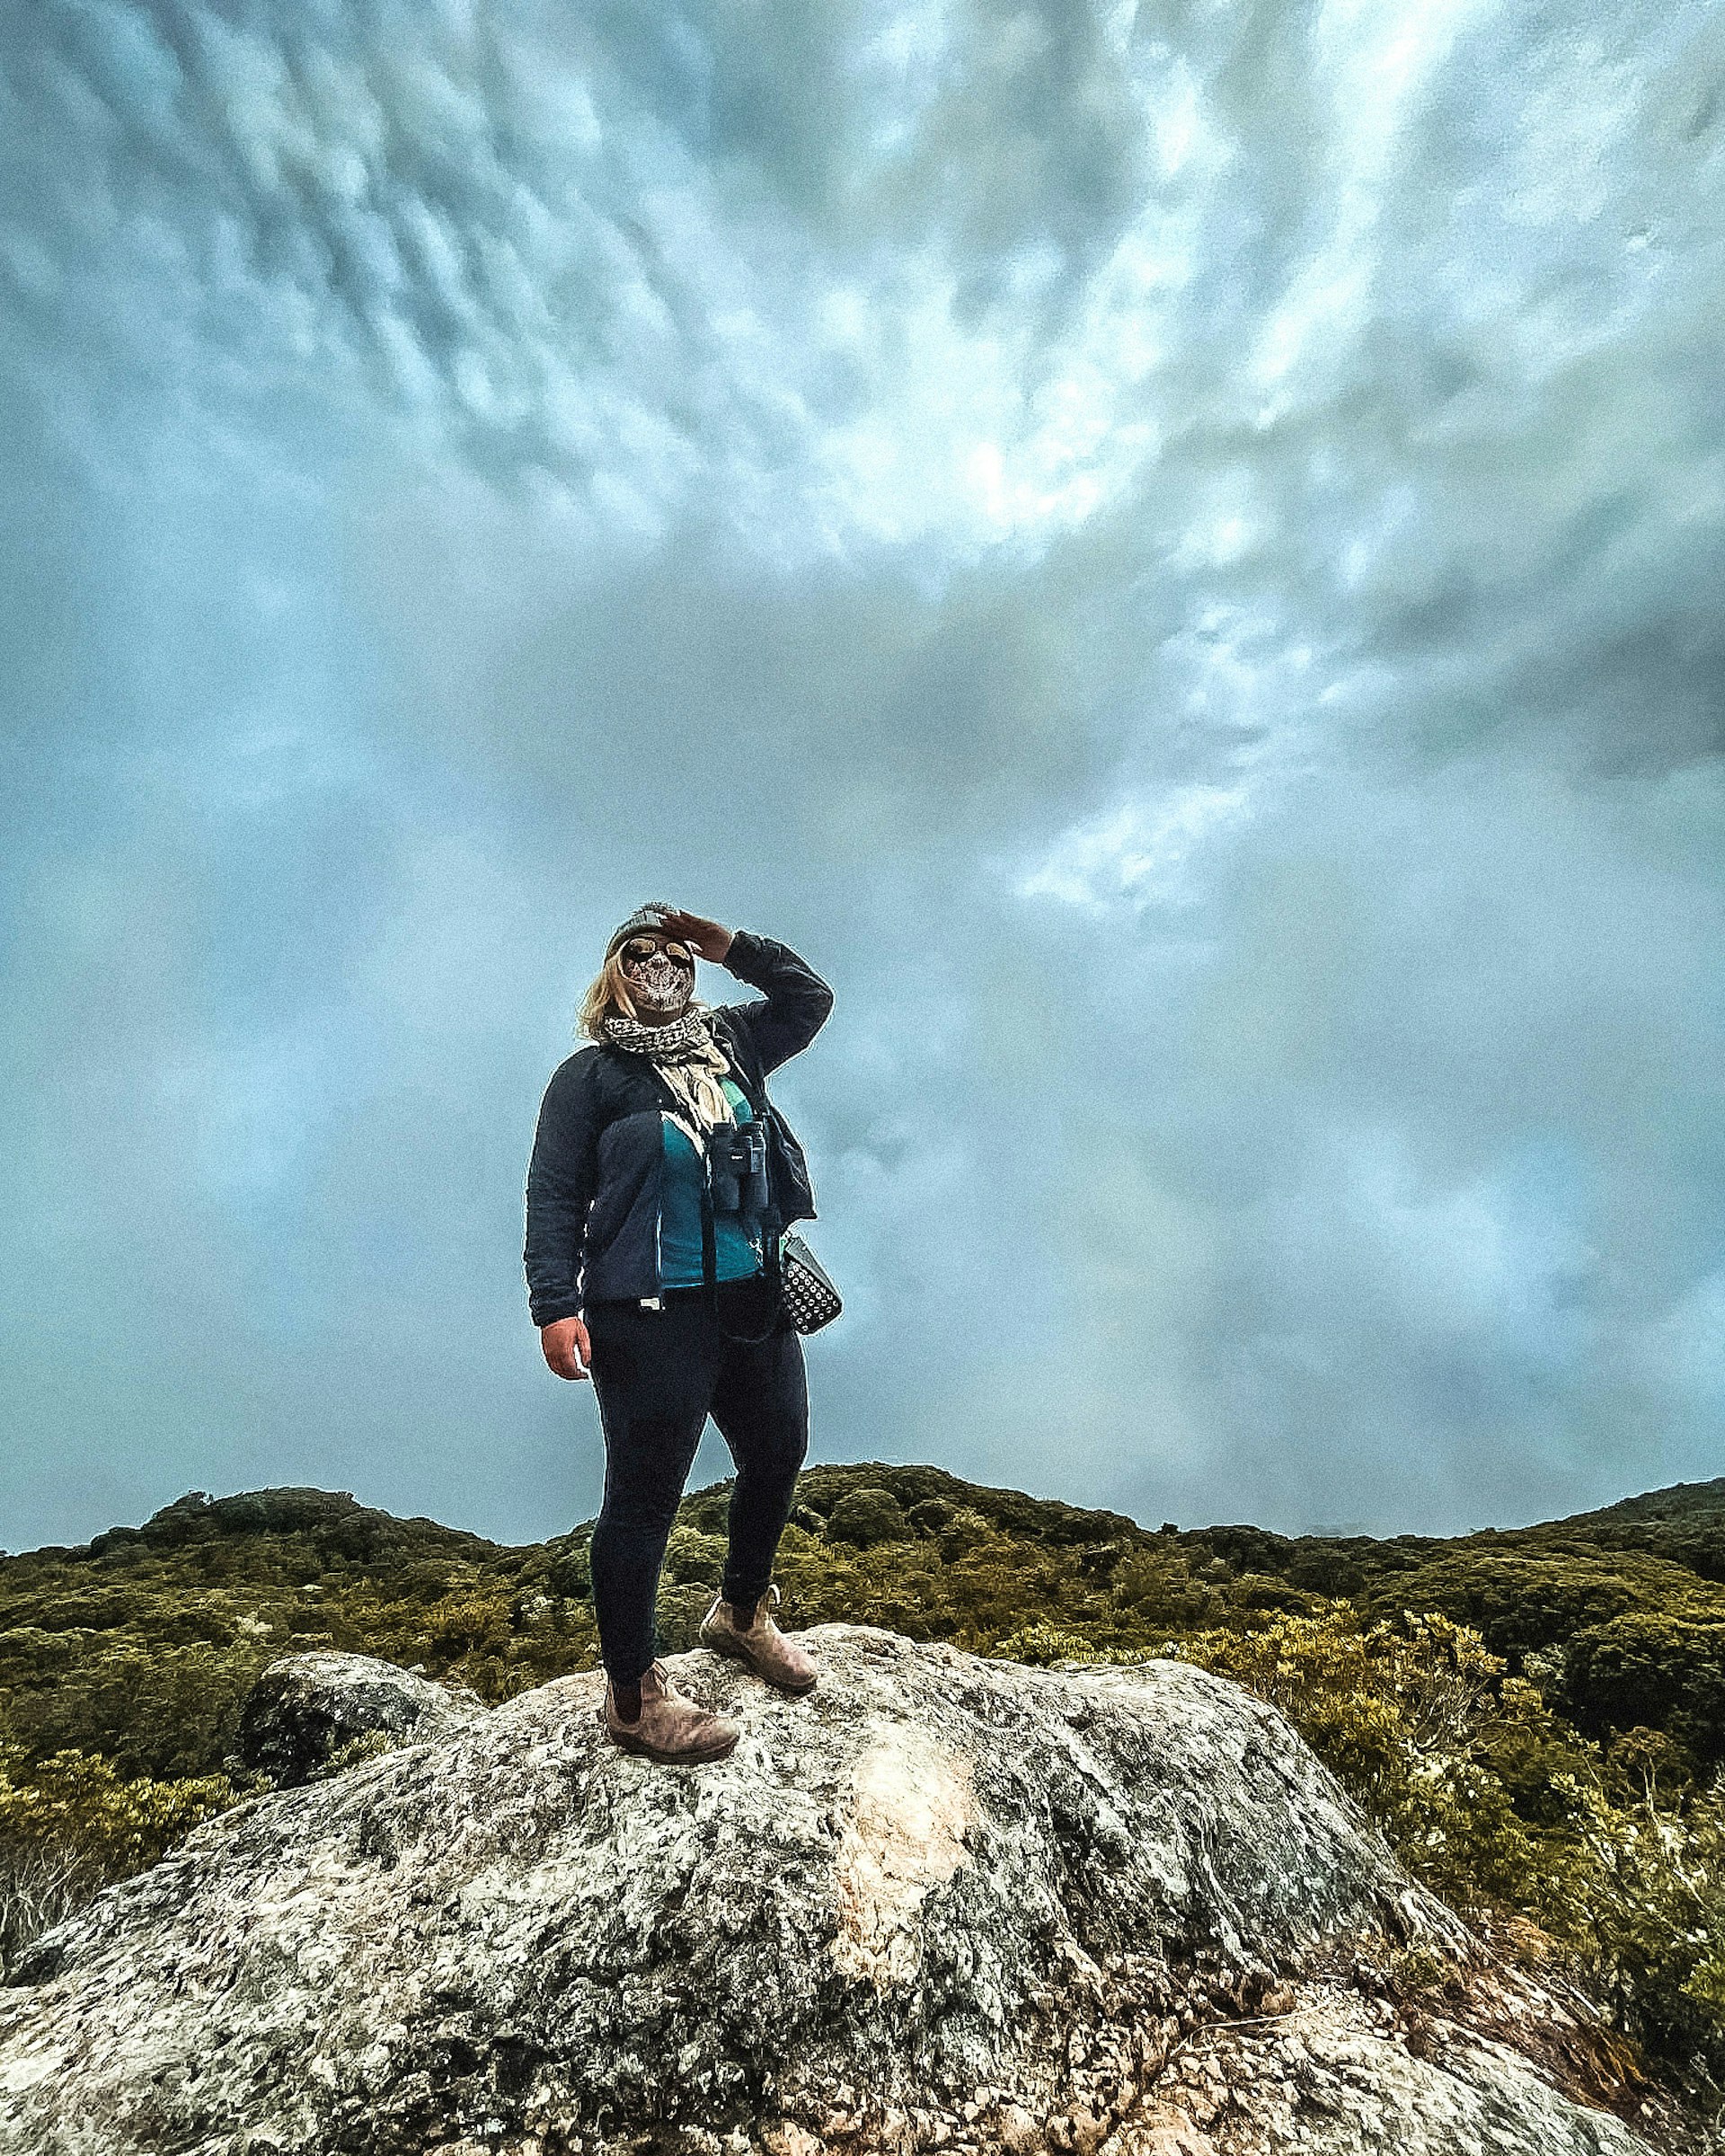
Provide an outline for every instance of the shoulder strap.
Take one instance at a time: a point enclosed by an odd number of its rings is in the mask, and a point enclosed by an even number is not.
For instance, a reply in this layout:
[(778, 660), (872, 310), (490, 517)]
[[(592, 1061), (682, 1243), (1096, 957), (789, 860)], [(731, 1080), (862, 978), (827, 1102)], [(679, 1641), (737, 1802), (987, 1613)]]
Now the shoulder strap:
[(702, 1225), (702, 1245), (703, 1279), (706, 1303), (711, 1312), (717, 1317), (716, 1239), (709, 1168), (703, 1153), (701, 1158), (700, 1187)]
[(765, 1089), (764, 1082), (757, 1087), (750, 1074), (751, 1046), (742, 1036), (740, 1029), (732, 1023), (729, 1011), (722, 1006), (714, 1012), (710, 1029), (723, 1050), (731, 1067), (730, 1074), (749, 1104), (752, 1112), (758, 1119), (764, 1113)]

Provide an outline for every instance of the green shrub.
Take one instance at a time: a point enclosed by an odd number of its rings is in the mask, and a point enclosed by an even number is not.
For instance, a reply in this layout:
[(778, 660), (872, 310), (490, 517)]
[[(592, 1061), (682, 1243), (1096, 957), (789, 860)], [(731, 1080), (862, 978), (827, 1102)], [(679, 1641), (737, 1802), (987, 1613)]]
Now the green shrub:
[(1089, 1663), (1110, 1658), (1090, 1639), (1039, 1618), (1016, 1630), (998, 1644), (995, 1650), (996, 1657), (1033, 1666), (1048, 1667), (1062, 1663)]
[(1523, 1914), (1567, 1950), (1575, 1972), (1624, 2031), (1654, 2052), (1725, 2075), (1725, 1792), (1696, 1792), (1682, 1746), (1649, 1729), (1608, 1758), (1552, 1713), (1535, 1686), (1512, 1675), (1474, 1632), (1438, 1613), (1405, 1613), (1400, 1624), (1364, 1624), (1344, 1606), (1318, 1618), (1278, 1617), (1251, 1631), (1208, 1630), (1181, 1643), (1181, 1655), (1240, 1682), (1280, 1708), (1387, 1834), (1408, 1868), (1464, 1912)]
[(727, 1542), (723, 1537), (703, 1533), (694, 1527), (680, 1524), (672, 1529), (668, 1544), (662, 1577), (671, 1584), (700, 1584), (714, 1590), (719, 1586), (727, 1554)]
[(237, 1790), (224, 1774), (170, 1781), (122, 1778), (107, 1761), (75, 1750), (62, 1751), (31, 1766), (13, 1746), (0, 1750), (0, 1976), (9, 1971), (20, 1950), (44, 1929), (75, 1912), (104, 1886), (152, 1865), (203, 1820), (234, 1801)]
[(906, 1515), (912, 1527), (920, 1534), (938, 1535), (949, 1525), (954, 1517), (955, 1507), (944, 1498), (930, 1498), (920, 1500), (909, 1507)]
[(677, 1584), (666, 1582), (659, 1586), (656, 1612), (658, 1643), (661, 1654), (677, 1654), (697, 1646), (699, 1625), (714, 1599), (715, 1586), (707, 1583)]
[(1518, 1664), (1528, 1652), (1570, 1639), (1579, 1628), (1611, 1619), (1642, 1600), (1644, 1586), (1622, 1563), (1590, 1552), (1507, 1551), (1464, 1544), (1388, 1581), (1363, 1599), (1369, 1613), (1391, 1616), (1406, 1605), (1441, 1613), (1481, 1635), (1491, 1650)]
[(1491, 1761), (1491, 1748), (1530, 1720), (1551, 1720), (1535, 1689), (1505, 1674), (1505, 1664), (1472, 1632), (1440, 1615), (1409, 1613), (1399, 1627), (1384, 1621), (1367, 1625), (1344, 1604), (1317, 1617), (1282, 1613), (1249, 1630), (1209, 1630), (1181, 1642), (1179, 1654), (1244, 1684), (1280, 1709), (1385, 1832), (1416, 1875), (1462, 1907), (1511, 1904), (1535, 1855), (1530, 1834)]
[(907, 1540), (912, 1533), (909, 1521), (896, 1498), (888, 1490), (873, 1486), (866, 1486), (847, 1492), (833, 1507), (827, 1523), (828, 1534), (835, 1540), (866, 1548), (883, 1542)]
[(1679, 2060), (1694, 2058), (1716, 2076), (1725, 2075), (1725, 1791), (1717, 1786), (1669, 1810), (1650, 1797), (1616, 1805), (1597, 1782), (1581, 1786), (1581, 1821), (1571, 1848), (1558, 1847), (1533, 1887), (1541, 1922), (1571, 1949), (1591, 1989), (1607, 2002), (1619, 2026), (1657, 2052)]
[(1216, 1587), (1196, 1577), (1188, 1558), (1181, 1551), (1152, 1544), (1137, 1549), (1115, 1567), (1111, 1580), (1112, 1597), (1120, 1611), (1148, 1628), (1181, 1631), (1207, 1624), (1221, 1613), (1222, 1604)]
[(130, 1629), (91, 1638), (70, 1666), (47, 1655), (38, 1657), (31, 1674), (40, 1680), (9, 1687), (4, 1699), (4, 1735), (35, 1758), (65, 1751), (102, 1755), (126, 1777), (171, 1780), (211, 1772), (235, 1745), (240, 1704), (277, 1648), (252, 1636), (225, 1648), (201, 1643), (184, 1646), (139, 1638)]
[(1652, 1723), (1682, 1743), (1705, 1763), (1725, 1760), (1725, 1621), (1694, 1619), (1681, 1613), (1634, 1611), (1580, 1631), (1570, 1643), (1565, 1662), (1565, 1690), (1579, 1723), (1595, 1735)]
[(589, 1547), (586, 1538), (565, 1538), (553, 1546), (554, 1553), (543, 1576), (545, 1591), (560, 1597), (587, 1600), (591, 1595), (591, 1576)]

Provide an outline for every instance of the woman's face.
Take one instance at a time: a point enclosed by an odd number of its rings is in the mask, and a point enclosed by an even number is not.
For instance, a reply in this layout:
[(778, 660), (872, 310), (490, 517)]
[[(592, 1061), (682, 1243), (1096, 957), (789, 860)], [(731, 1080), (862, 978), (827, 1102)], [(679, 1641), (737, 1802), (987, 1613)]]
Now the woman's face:
[(694, 977), (694, 957), (685, 943), (647, 932), (631, 938), (619, 953), (620, 966), (639, 1013), (645, 1021), (668, 1022), (682, 1014), (693, 995)]

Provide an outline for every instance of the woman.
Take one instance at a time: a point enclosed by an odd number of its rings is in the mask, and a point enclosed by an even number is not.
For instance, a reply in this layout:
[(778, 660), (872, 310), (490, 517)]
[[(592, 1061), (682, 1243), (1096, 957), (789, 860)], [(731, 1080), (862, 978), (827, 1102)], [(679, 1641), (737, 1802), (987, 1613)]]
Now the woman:
[[(544, 1097), (527, 1180), (525, 1259), (532, 1314), (548, 1365), (562, 1378), (595, 1383), (606, 1453), (604, 1499), (590, 1542), (592, 1589), (608, 1687), (600, 1722), (619, 1746), (668, 1764), (721, 1759), (735, 1747), (740, 1728), (678, 1693), (655, 1653), (654, 1604), (668, 1533), (709, 1412), (736, 1461), (723, 1582), (698, 1636), (790, 1694), (814, 1688), (816, 1666), (774, 1622), (772, 1568), (807, 1445), (807, 1396), (801, 1341), (780, 1304), (777, 1233), (814, 1210), (801, 1147), (765, 1095), (765, 1075), (806, 1046), (831, 1012), (833, 992), (785, 945), (669, 906), (648, 906), (614, 932), (579, 1020), (591, 1041), (556, 1070)], [(764, 992), (762, 999), (713, 1009), (693, 995), (697, 954)]]

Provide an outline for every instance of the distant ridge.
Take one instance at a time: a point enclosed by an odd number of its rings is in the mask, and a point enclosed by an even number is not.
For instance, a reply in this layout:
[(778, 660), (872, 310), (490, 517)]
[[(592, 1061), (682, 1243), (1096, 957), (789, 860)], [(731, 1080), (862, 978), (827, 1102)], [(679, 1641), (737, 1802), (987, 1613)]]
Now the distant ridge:
[(1694, 1483), (1682, 1483), (1615, 1501), (1613, 1505), (1547, 1524), (1561, 1526), (1622, 1521), (1688, 1520), (1725, 1515), (1725, 1477)]
[[(821, 1509), (821, 1493), (854, 1485), (889, 1488), (906, 1505), (933, 1497), (967, 1504), (1002, 1528), (1056, 1541), (1083, 1541), (1089, 1532), (1184, 1537), (1262, 1537), (1267, 1544), (1433, 1549), (1467, 1544), (1483, 1537), (1496, 1540), (1545, 1536), (1594, 1526), (1698, 1521), (1725, 1515), (1725, 1477), (1629, 1496), (1605, 1507), (1514, 1527), (1487, 1527), (1445, 1537), (1410, 1533), (1377, 1536), (1350, 1525), (1318, 1526), (1290, 1536), (1241, 1522), (1153, 1529), (1120, 1512), (1034, 1497), (1011, 1487), (975, 1484), (932, 1464), (863, 1462), (818, 1464), (804, 1471), (799, 1491)], [(307, 1486), (273, 1486), (217, 1497), (195, 1489), (161, 1507), (140, 1525), (113, 1525), (81, 1544), (50, 1544), (6, 1557), (104, 1557), (134, 1543), (161, 1549), (246, 1537), (305, 1534), (367, 1556), (387, 1546), (400, 1555), (411, 1545), (490, 1556), (547, 1547), (547, 1543), (508, 1544), (420, 1515), (399, 1515), (359, 1501), (352, 1493)], [(706, 1489), (729, 1490), (729, 1479)]]
[[(796, 1622), (862, 1621), (986, 1653), (1052, 1625), (1075, 1651), (1137, 1651), (1200, 1630), (1347, 1609), (1367, 1623), (1424, 1611), (1471, 1627), (1592, 1738), (1645, 1724), (1667, 1731), (1703, 1767), (1725, 1763), (1725, 1479), (1655, 1491), (1567, 1519), (1455, 1536), (1284, 1535), (1248, 1524), (1150, 1528), (1124, 1515), (969, 1481), (933, 1464), (863, 1462), (805, 1469), (778, 1571)], [(586, 1522), (544, 1542), (511, 1546), (423, 1517), (401, 1518), (343, 1492), (286, 1486), (221, 1496), (190, 1491), (137, 1526), (113, 1526), (87, 1542), (0, 1558), (0, 1733), (38, 1759), (59, 1746), (102, 1754), (125, 1773), (174, 1777), (214, 1772), (232, 1748), (240, 1701), (271, 1656), (321, 1648), (369, 1654), (459, 1681), (494, 1701), (596, 1658)], [(662, 1650), (686, 1648), (721, 1574), (729, 1480), (688, 1494), (670, 1541), (659, 1605)]]

